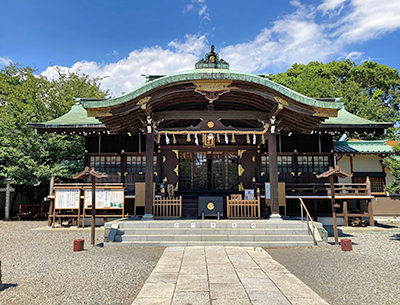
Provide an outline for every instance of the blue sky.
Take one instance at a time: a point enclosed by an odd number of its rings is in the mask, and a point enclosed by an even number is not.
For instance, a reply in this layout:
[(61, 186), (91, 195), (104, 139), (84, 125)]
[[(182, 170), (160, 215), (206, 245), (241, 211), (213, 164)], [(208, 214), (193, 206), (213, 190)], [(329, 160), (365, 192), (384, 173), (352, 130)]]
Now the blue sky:
[(113, 96), (132, 90), (143, 82), (142, 74), (166, 74), (194, 68), (194, 64), (214, 44), (221, 57), (230, 63), (232, 69), (252, 73), (282, 73), (294, 63), (307, 63), (312, 60), (326, 62), (348, 58), (358, 63), (367, 60), (374, 60), (400, 70), (400, 0), (295, 0), (291, 1), (253, 0), (242, 1), (208, 0), (162, 0), (132, 1), (72, 0), (66, 1), (20, 0), (3, 2), (0, 23), (0, 66), (12, 62), (36, 68), (38, 72), (53, 78), (57, 75), (52, 65), (65, 69), (78, 70), (92, 76), (107, 76), (101, 86), (111, 90)]

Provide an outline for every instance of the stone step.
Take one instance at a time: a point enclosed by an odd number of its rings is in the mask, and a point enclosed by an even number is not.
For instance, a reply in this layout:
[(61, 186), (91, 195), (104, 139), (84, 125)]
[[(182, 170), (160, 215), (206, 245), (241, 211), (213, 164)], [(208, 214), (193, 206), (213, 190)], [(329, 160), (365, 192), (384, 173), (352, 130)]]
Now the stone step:
[(242, 220), (234, 221), (236, 220), (224, 220), (218, 221), (200, 220), (186, 221), (188, 220), (162, 221), (164, 220), (156, 221), (143, 221), (139, 220), (135, 221), (119, 221), (119, 229), (132, 228), (175, 228), (175, 224), (179, 224), (179, 228), (191, 228), (193, 222), (197, 228), (211, 228), (211, 224), (215, 224), (215, 228), (232, 228), (232, 225), (235, 224), (237, 229), (250, 229), (254, 223), (257, 229), (264, 228), (307, 228), (307, 224), (300, 221), (289, 222), (287, 221), (271, 221), (267, 220), (259, 221), (250, 220), (246, 221)]
[(135, 241), (137, 242), (129, 241), (123, 241), (121, 242), (108, 242), (104, 243), (104, 246), (151, 246), (172, 247), (195, 246), (230, 246), (253, 247), (275, 248), (278, 247), (306, 247), (313, 246), (313, 241), (248, 241)]
[(129, 235), (145, 235), (149, 234), (154, 235), (185, 235), (189, 234), (196, 235), (200, 234), (213, 235), (307, 235), (308, 233), (307, 229), (286, 228), (280, 229), (231, 229), (226, 228), (218, 229), (205, 228), (191, 229), (180, 228), (174, 229), (150, 228), (137, 228), (135, 229), (119, 229), (117, 234), (122, 235), (124, 234)]
[(207, 235), (200, 234), (196, 235), (116, 235), (114, 241), (114, 242), (131, 241), (188, 241), (186, 242), (193, 241), (244, 241), (242, 242), (249, 241), (295, 241), (312, 241), (312, 237), (309, 235)]

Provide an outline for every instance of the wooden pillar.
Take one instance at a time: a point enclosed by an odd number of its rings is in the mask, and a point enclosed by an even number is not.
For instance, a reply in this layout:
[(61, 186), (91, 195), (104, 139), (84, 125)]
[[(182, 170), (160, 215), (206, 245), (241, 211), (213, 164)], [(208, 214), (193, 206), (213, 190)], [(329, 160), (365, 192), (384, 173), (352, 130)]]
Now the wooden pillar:
[(370, 199), (368, 202), (368, 208), (369, 220), (370, 226), (374, 226), (374, 220), (373, 213), (372, 202)]
[[(96, 177), (94, 176), (91, 177), (92, 183), (92, 199), (91, 218), (91, 245), (94, 246), (95, 244), (95, 220), (96, 216), (95, 211), (96, 206), (95, 195), (95, 191)], [(84, 223), (84, 219), (83, 217), (83, 221)]]
[(153, 203), (154, 198), (153, 197), (153, 182), (154, 170), (153, 166), (154, 146), (154, 141), (152, 131), (146, 133), (146, 163), (145, 186), (145, 212), (144, 219), (152, 219), (153, 217), (152, 213)]
[(347, 201), (343, 201), (343, 210), (344, 222), (344, 226), (349, 226), (348, 221), (348, 210)]
[(281, 216), (279, 214), (279, 203), (278, 180), (277, 156), (277, 147), (276, 134), (269, 131), (268, 134), (268, 144), (269, 166), (270, 189), (271, 193), (271, 219), (281, 219)]
[(331, 203), (333, 218), (333, 227), (334, 235), (335, 245), (338, 245), (338, 237), (337, 220), (336, 215), (335, 200), (334, 180), (334, 176), (332, 174), (329, 178), (330, 180), (331, 198)]

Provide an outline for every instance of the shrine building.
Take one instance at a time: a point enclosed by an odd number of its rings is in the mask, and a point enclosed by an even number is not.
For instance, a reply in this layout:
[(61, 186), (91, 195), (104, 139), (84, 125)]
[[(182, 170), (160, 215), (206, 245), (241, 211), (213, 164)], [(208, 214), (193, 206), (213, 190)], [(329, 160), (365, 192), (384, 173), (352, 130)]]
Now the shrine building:
[[(108, 177), (98, 180), (99, 186), (120, 186), (124, 189), (125, 207), (122, 216), (141, 215), (146, 218), (165, 217), (195, 218), (203, 216), (201, 206), (203, 198), (216, 198), (222, 217), (266, 218), (279, 219), (284, 215), (297, 215), (299, 211), (299, 197), (303, 198), (313, 215), (332, 215), (326, 179), (317, 179), (318, 175), (337, 165), (332, 137), (345, 133), (382, 133), (394, 124), (371, 121), (354, 116), (345, 110), (339, 98), (313, 98), (305, 96), (272, 81), (265, 75), (256, 75), (230, 70), (228, 63), (219, 57), (212, 47), (205, 57), (195, 64), (195, 69), (167, 75), (146, 75), (146, 81), (139, 87), (118, 97), (101, 99), (76, 99), (76, 103), (67, 114), (48, 122), (28, 124), (39, 133), (74, 134), (85, 138), (85, 165), (98, 171), (107, 173)], [(252, 200), (258, 198), (258, 209), (250, 212), (244, 207), (233, 212), (229, 205), (235, 200)], [(173, 197), (180, 199), (180, 209), (174, 212), (167, 211)], [(367, 190), (354, 200), (371, 201), (371, 193)], [(206, 216), (212, 214), (215, 205), (207, 207)], [(349, 182), (349, 188), (361, 188)]]

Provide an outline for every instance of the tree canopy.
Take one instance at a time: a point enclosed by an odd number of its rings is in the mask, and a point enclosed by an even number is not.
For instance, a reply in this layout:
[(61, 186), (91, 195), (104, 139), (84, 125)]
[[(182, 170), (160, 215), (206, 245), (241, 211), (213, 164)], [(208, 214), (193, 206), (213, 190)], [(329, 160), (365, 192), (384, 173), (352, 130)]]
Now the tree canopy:
[(270, 77), (270, 79), (307, 96), (316, 98), (331, 97), (342, 97), (346, 110), (356, 115), (367, 119), (384, 122), (398, 122), (400, 119), (400, 76), (398, 70), (372, 61), (366, 61), (358, 65), (348, 59), (343, 61), (333, 61), (325, 64), (320, 62), (311, 62), (307, 65), (301, 64), (295, 64), (285, 72)]
[(79, 75), (75, 73), (66, 73), (58, 70), (58, 78), (50, 80), (41, 75), (35, 75), (35, 71), (29, 67), (23, 67), (17, 64), (11, 64), (0, 71), (0, 184), (5, 177), (14, 178), (17, 190), (25, 190), (34, 203), (38, 201), (46, 190), (49, 180), (53, 176), (59, 179), (69, 177), (83, 168), (84, 141), (81, 137), (75, 136), (47, 135), (36, 135), (33, 129), (27, 127), (27, 122), (44, 122), (60, 116), (69, 111), (74, 103), (73, 97), (84, 97), (99, 98), (105, 97), (110, 93), (100, 89), (99, 78), (90, 78), (87, 74)]

